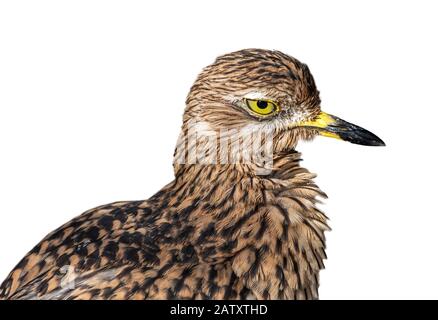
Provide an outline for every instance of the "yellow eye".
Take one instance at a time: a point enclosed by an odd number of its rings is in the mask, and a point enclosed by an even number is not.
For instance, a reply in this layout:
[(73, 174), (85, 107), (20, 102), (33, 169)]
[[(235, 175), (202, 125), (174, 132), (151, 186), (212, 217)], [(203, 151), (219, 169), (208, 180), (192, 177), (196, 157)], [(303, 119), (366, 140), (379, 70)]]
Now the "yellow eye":
[(246, 99), (246, 103), (249, 108), (254, 112), (260, 115), (269, 115), (275, 112), (279, 111), (279, 109), (277, 105), (270, 101), (262, 100), (256, 100)]

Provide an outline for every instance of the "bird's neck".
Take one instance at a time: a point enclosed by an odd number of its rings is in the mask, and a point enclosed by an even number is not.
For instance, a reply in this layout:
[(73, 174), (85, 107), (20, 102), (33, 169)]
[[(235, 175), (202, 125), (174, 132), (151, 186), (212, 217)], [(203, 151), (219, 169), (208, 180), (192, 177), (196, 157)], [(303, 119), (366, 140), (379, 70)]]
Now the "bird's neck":
[[(299, 166), (300, 154), (295, 152), (275, 156), (271, 173), (262, 176), (254, 174), (254, 168), (244, 164), (226, 165), (202, 165), (196, 164), (181, 166), (174, 181), (154, 197), (161, 206), (165, 205), (167, 209), (160, 217), (174, 227), (173, 233), (176, 238), (182, 230), (178, 231), (178, 226), (190, 226), (190, 232), (181, 241), (191, 242), (206, 263), (230, 263), (236, 275), (252, 282), (256, 277), (261, 289), (264, 282), (268, 282), (270, 287), (284, 290), (269, 292), (270, 298), (290, 297), (299, 293), (304, 295), (304, 289), (308, 289), (312, 297), (316, 297), (318, 271), (323, 267), (322, 261), (325, 257), (324, 231), (328, 229), (325, 215), (316, 208), (317, 196), (325, 197), (312, 180), (315, 176)], [(253, 284), (257, 290), (258, 284)], [(288, 273), (282, 275), (277, 272)]]

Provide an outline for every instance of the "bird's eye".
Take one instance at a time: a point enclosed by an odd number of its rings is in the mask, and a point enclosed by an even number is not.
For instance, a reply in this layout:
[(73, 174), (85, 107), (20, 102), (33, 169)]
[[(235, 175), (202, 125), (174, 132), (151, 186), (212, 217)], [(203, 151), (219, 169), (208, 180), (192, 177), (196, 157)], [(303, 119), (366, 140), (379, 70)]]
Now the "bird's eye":
[(274, 103), (270, 101), (264, 100), (258, 100), (246, 99), (246, 103), (249, 109), (254, 112), (260, 115), (269, 115), (275, 112), (278, 112), (279, 110), (278, 106)]

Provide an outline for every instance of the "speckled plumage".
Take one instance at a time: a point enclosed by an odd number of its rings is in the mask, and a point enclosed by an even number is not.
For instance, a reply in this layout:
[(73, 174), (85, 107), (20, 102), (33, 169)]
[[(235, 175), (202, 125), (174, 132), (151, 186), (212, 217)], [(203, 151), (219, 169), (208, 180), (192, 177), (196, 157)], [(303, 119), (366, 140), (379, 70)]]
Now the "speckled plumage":
[[(300, 154), (294, 153), (277, 159), (279, 167), (271, 177), (261, 180), (256, 177), (248, 177), (244, 171), (229, 168), (232, 173), (216, 166), (204, 168), (186, 168), (190, 177), (198, 176), (195, 171), (212, 183), (193, 184), (183, 176), (173, 182), (147, 201), (119, 202), (93, 209), (63, 226), (45, 238), (16, 268), (2, 286), (2, 296), (15, 299), (56, 299), (60, 298), (85, 299), (96, 298), (107, 299), (118, 298), (122, 299), (213, 298), (221, 299), (249, 298), (306, 298), (317, 297), (318, 272), (325, 257), (323, 230), (327, 229), (324, 215), (314, 208), (314, 197), (322, 194), (311, 181), (312, 175), (297, 166)], [(78, 276), (73, 290), (59, 288), (60, 284), (67, 274), (59, 270), (65, 265), (73, 265)], [(275, 179), (282, 179), (287, 185), (278, 188)], [(252, 194), (246, 194), (249, 187)]]
[[(260, 130), (269, 126), (273, 131), (273, 161), (266, 175), (257, 175), (258, 163), (207, 164), (175, 162), (175, 179), (148, 200), (112, 203), (88, 211), (48, 235), (17, 265), (0, 287), (0, 298), (7, 299), (273, 299), (318, 299), (319, 272), (323, 267), (325, 241), (324, 232), (329, 229), (326, 216), (316, 207), (319, 197), (325, 197), (312, 180), (315, 176), (299, 165), (300, 154), (294, 150), (299, 139), (312, 139), (318, 132), (313, 128), (298, 128), (288, 124), (289, 119), (298, 117), (312, 119), (320, 112), (318, 91), (307, 66), (292, 58), (277, 51), (248, 49), (221, 56), (200, 74), (192, 88), (187, 99), (182, 132), (187, 132), (190, 119), (205, 121), (215, 130), (223, 128), (240, 128), (249, 124)], [(282, 106), (282, 111), (275, 117), (260, 119), (241, 109), (236, 101), (249, 92), (254, 90), (263, 92)], [(194, 146), (179, 140), (175, 158), (179, 158)]]

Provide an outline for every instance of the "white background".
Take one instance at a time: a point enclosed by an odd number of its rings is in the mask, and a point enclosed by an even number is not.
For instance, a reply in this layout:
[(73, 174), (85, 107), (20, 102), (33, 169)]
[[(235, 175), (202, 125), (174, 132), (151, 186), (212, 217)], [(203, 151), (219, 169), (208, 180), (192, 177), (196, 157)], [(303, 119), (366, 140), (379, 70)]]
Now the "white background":
[(330, 217), (333, 231), (329, 233), (326, 268), (321, 274), (320, 299), (337, 299), (438, 298), (438, 214), (436, 204), (437, 162), (436, 149), (438, 51), (437, 40), (437, 7), (433, 1), (186, 1), (1, 1), (0, 9), (0, 282), (24, 254), (50, 231), (89, 208), (117, 200), (146, 199), (172, 179), (172, 154), (179, 131), (186, 95), (199, 70), (220, 54), (248, 47), (277, 49), (294, 56), (309, 65), (320, 91), (324, 110), (371, 130), (388, 143), (386, 148), (364, 147), (322, 137), (297, 148), (303, 152), (304, 166), (318, 174), (317, 183), (330, 196), (322, 208)]

